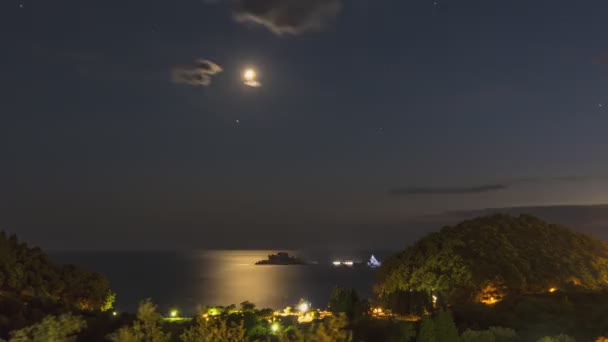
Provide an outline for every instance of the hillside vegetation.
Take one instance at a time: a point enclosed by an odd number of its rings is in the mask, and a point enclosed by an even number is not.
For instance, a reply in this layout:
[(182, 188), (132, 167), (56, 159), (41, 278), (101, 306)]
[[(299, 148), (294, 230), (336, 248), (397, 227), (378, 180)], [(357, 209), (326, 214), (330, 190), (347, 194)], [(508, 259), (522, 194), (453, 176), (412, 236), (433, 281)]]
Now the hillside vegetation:
[(42, 318), (45, 313), (56, 310), (101, 311), (110, 309), (114, 299), (114, 295), (110, 290), (109, 283), (103, 275), (71, 265), (58, 265), (50, 261), (47, 255), (38, 248), (29, 246), (25, 243), (18, 240), (16, 236), (7, 236), (4, 232), (0, 232), (0, 331), (7, 329), (12, 329)]
[(381, 298), (388, 298), (398, 293), (421, 293), (442, 303), (452, 303), (471, 301), (493, 304), (512, 294), (536, 294), (567, 290), (573, 288), (592, 290), (604, 289), (608, 284), (608, 245), (594, 238), (562, 226), (547, 223), (533, 216), (523, 215), (516, 217), (504, 215), (492, 215), (462, 222), (454, 226), (449, 226), (427, 236), (402, 252), (385, 261), (379, 273), (375, 290)]

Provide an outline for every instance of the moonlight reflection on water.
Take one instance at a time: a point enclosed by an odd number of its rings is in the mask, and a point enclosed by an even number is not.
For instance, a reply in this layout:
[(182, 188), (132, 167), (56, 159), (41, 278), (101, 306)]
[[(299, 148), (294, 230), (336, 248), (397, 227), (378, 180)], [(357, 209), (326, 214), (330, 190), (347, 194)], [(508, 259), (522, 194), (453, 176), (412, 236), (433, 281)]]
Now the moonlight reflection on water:
[(206, 303), (217, 305), (226, 305), (226, 303), (233, 303), (237, 304), (247, 300), (252, 301), (257, 305), (278, 308), (289, 304), (289, 298), (306, 297), (306, 290), (297, 285), (303, 282), (300, 278), (304, 275), (301, 268), (306, 266), (274, 266), (270, 265), (256, 266), (255, 262), (266, 258), (270, 251), (211, 251), (203, 253), (203, 258), (206, 262), (201, 272), (207, 276), (207, 289), (202, 289), (202, 297)]
[(222, 305), (238, 304), (246, 300), (254, 303), (258, 307), (267, 307), (278, 309), (295, 305), (302, 297), (310, 302), (313, 307), (325, 307), (332, 289), (336, 286), (354, 288), (364, 297), (370, 297), (374, 276), (374, 269), (351, 269), (334, 267), (331, 262), (336, 258), (357, 257), (356, 260), (368, 260), (370, 253), (335, 255), (321, 252), (311, 255), (297, 251), (287, 251), (291, 255), (301, 257), (306, 260), (317, 260), (319, 265), (302, 265), (280, 266), (271, 265), (255, 266), (254, 262), (268, 258), (268, 255), (280, 251), (242, 250), (203, 250), (188, 252), (116, 251), (76, 252), (59, 252), (52, 255), (55, 261), (62, 263), (72, 263), (103, 273), (109, 280), (113, 291), (117, 293), (116, 308), (121, 311), (134, 311), (141, 300), (149, 297), (158, 305), (161, 312), (167, 312), (172, 308), (179, 308), (182, 313), (187, 315), (196, 313), (198, 307), (209, 305)]

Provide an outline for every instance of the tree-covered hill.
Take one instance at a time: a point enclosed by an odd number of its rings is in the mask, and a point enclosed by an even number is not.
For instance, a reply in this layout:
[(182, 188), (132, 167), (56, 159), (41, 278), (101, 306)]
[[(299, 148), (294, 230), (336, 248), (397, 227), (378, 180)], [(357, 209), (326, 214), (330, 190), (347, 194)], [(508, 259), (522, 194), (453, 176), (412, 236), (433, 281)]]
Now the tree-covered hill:
[(110, 289), (108, 280), (102, 275), (96, 272), (88, 271), (72, 265), (58, 265), (50, 261), (47, 255), (38, 248), (29, 246), (25, 243), (19, 241), (15, 235), (7, 236), (4, 232), (0, 232), (0, 331), (5, 327), (15, 327), (35, 319), (51, 310), (55, 310), (60, 308), (83, 311), (99, 310), (103, 311), (111, 308), (114, 296)]
[(594, 238), (558, 225), (549, 224), (533, 216), (523, 215), (516, 217), (504, 215), (492, 215), (462, 222), (458, 225), (445, 227), (441, 231), (428, 235), (409, 248), (385, 261), (378, 275), (378, 281), (375, 288), (380, 297), (386, 298), (398, 293), (424, 293), (449, 302), (474, 300), (490, 304), (499, 301), (509, 294), (524, 294), (549, 292), (566, 289), (574, 286), (592, 290), (604, 288), (608, 285), (608, 245)]

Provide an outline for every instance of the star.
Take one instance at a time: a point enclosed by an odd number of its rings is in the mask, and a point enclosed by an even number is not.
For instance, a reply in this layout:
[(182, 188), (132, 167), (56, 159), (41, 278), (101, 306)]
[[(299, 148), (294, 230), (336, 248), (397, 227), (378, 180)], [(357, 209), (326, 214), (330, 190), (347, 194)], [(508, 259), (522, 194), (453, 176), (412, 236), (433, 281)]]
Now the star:
[(238, 126), (240, 124), (240, 120), (236, 119), (238, 120), (235, 120), (235, 122)]
[(24, 5), (23, 4), (19, 4), (19, 8), (22, 9), (24, 8)]

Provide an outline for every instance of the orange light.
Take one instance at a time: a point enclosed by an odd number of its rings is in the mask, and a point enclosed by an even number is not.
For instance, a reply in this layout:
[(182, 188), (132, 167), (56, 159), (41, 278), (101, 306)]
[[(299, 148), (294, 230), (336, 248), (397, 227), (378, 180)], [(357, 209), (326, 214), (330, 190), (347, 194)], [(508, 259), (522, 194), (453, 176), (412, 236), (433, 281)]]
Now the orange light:
[(492, 296), (492, 297), (482, 299), (481, 302), (482, 303), (487, 305), (491, 305), (495, 304), (501, 300), (499, 300)]

